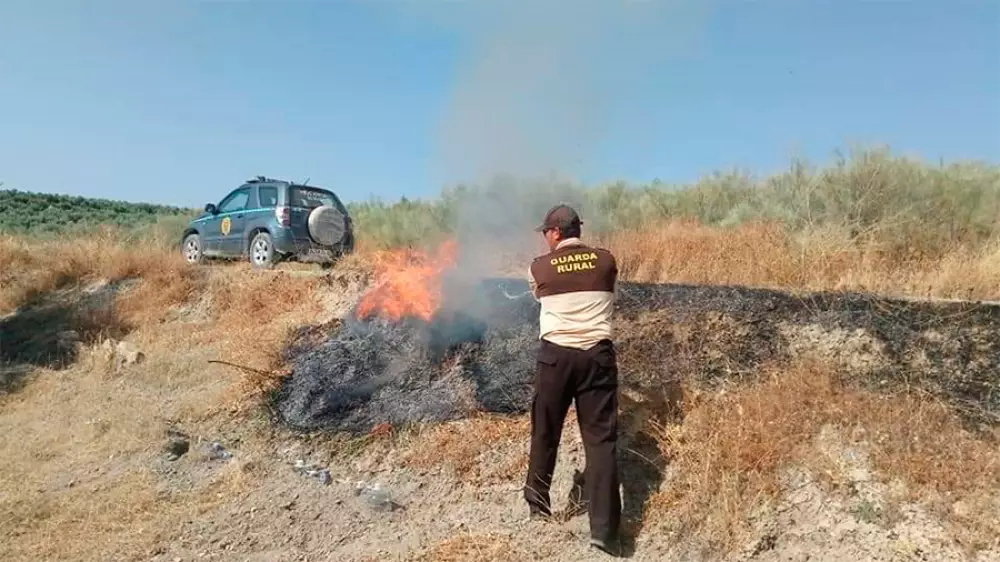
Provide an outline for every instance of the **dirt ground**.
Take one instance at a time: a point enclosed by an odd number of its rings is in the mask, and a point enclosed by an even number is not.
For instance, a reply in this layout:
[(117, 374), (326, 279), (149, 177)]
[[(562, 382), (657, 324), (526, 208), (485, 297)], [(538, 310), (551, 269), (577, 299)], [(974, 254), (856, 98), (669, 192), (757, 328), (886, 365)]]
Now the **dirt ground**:
[[(598, 561), (608, 557), (588, 549), (586, 515), (555, 522), (529, 522), (521, 491), (528, 439), (526, 419), (465, 420), (388, 435), (348, 439), (321, 435), (294, 435), (272, 425), (262, 411), (245, 412), (233, 406), (232, 395), (242, 374), (226, 366), (207, 362), (225, 356), (226, 339), (210, 340), (193, 327), (203, 320), (196, 307), (167, 314), (152, 328), (116, 334), (143, 355), (126, 361), (100, 337), (81, 344), (72, 364), (60, 369), (32, 367), (0, 401), (0, 560), (311, 561), (439, 560), (443, 562), (482, 560)], [(753, 522), (753, 536), (727, 560), (794, 561), (887, 560), (1000, 560), (1000, 550), (985, 550), (969, 558), (942, 519), (915, 503), (888, 503), (896, 491), (876, 478), (863, 450), (854, 450), (834, 427), (816, 436), (817, 450), (835, 461), (838, 479), (849, 484), (852, 494), (832, 494), (811, 471), (789, 466), (780, 499)], [(639, 445), (626, 439), (622, 447), (623, 487), (630, 534), (625, 556), (638, 561), (715, 560), (701, 545), (665, 530), (670, 522), (644, 518), (648, 497), (671, 486), (671, 468), (651, 471)], [(552, 492), (557, 509), (565, 503), (574, 468), (583, 468), (583, 449), (573, 417), (566, 426)], [(323, 301), (324, 317), (342, 315), (358, 287), (339, 286)], [(368, 502), (358, 483), (378, 484), (390, 492), (391, 510)], [(476, 446), (485, 430), (495, 432), (488, 443)]]

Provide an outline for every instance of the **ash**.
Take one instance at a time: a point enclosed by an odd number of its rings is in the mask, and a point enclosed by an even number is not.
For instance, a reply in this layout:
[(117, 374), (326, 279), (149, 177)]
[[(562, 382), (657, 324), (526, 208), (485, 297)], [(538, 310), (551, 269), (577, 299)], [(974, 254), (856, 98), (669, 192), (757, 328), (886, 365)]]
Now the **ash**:
[(504, 280), (492, 280), (468, 286), (456, 285), (447, 288), (448, 302), (429, 322), (415, 317), (396, 322), (378, 318), (357, 321), (352, 313), (335, 325), (304, 330), (284, 353), (293, 371), (277, 398), (278, 410), (283, 422), (296, 429), (336, 429), (359, 434), (382, 422), (395, 425), (452, 419), (467, 416), (476, 411), (520, 413), (530, 401), (538, 323), (538, 303), (529, 295), (513, 299), (503, 294)]
[[(966, 420), (993, 425), (1000, 417), (1000, 306), (977, 303), (916, 302), (849, 293), (814, 293), (803, 295), (740, 287), (621, 283), (616, 307), (615, 334), (622, 386), (651, 395), (681, 381), (712, 387), (753, 379), (767, 365), (813, 356), (835, 366), (848, 381), (882, 391), (914, 390), (929, 393), (949, 402)], [(447, 304), (430, 322), (416, 319), (399, 322), (354, 320), (352, 313), (340, 323), (307, 329), (288, 346), (285, 356), (293, 372), (275, 399), (281, 420), (291, 428), (363, 433), (382, 423), (401, 425), (466, 417), (478, 411), (516, 413), (528, 410), (538, 339), (538, 306), (523, 280), (489, 279), (477, 283), (452, 285), (446, 289)]]

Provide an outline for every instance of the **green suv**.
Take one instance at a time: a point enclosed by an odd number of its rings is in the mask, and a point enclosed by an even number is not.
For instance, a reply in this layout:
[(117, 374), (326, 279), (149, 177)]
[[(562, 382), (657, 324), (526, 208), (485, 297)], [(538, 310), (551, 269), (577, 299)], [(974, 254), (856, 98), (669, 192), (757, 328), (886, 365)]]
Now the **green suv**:
[(319, 263), (328, 266), (355, 248), (352, 221), (346, 208), (333, 192), (319, 187), (303, 185), (258, 176), (226, 195), (218, 204), (210, 203), (205, 206), (205, 213), (190, 222), (183, 234), (181, 248), (185, 260), (190, 263), (201, 263), (205, 258), (248, 259), (255, 268), (268, 268), (283, 260)]

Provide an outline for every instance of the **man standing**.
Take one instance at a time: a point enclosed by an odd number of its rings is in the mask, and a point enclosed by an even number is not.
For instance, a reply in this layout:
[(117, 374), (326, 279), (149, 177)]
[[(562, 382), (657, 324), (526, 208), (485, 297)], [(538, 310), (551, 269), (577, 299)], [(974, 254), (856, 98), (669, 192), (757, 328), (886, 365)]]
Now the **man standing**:
[(618, 270), (614, 256), (608, 251), (587, 246), (580, 239), (582, 222), (574, 209), (564, 204), (550, 210), (537, 230), (542, 233), (551, 251), (535, 259), (530, 266), (529, 279), (532, 291), (540, 303), (540, 339), (531, 416), (531, 437), (529, 467), (524, 495), (533, 517), (552, 515), (549, 492), (563, 426), (569, 406), (574, 400), (585, 450), (584, 495), (587, 499), (592, 546), (609, 553), (616, 551), (621, 513), (617, 464), (617, 363), (610, 322)]

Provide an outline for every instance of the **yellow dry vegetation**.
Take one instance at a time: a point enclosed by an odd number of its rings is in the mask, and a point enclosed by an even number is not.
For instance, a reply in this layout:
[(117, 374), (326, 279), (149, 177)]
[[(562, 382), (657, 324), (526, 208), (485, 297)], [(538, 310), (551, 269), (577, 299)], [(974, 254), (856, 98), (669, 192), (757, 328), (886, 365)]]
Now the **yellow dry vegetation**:
[[(142, 559), (151, 547), (169, 538), (180, 522), (210, 510), (224, 499), (258, 483), (251, 466), (235, 463), (205, 483), (206, 488), (167, 493), (142, 459), (160, 455), (165, 426), (201, 427), (210, 434), (229, 423), (244, 423), (266, 394), (279, 383), (278, 354), (292, 328), (312, 322), (323, 310), (322, 278), (290, 271), (255, 272), (243, 263), (191, 268), (170, 248), (136, 244), (109, 230), (95, 237), (41, 242), (12, 237), (0, 238), (1, 275), (0, 314), (14, 313), (24, 305), (72, 298), (72, 290), (107, 282), (134, 280), (107, 310), (88, 311), (88, 321), (125, 326), (127, 337), (145, 354), (144, 362), (120, 373), (100, 345), (105, 333), (85, 341), (74, 364), (62, 370), (34, 367), (29, 384), (0, 398), (0, 519), (6, 522), (0, 534), (0, 558), (12, 560), (97, 559)], [(227, 361), (250, 370), (210, 364), (212, 360)]]
[[(404, 463), (411, 467), (426, 470), (437, 467), (448, 467), (461, 479), (479, 484), (493, 483), (520, 479), (527, 468), (526, 439), (530, 432), (530, 421), (524, 416), (512, 417), (492, 415), (481, 415), (470, 419), (436, 425), (419, 432), (408, 445)], [(574, 423), (570, 418), (567, 423)], [(487, 454), (492, 458), (484, 458)]]
[(499, 560), (510, 562), (527, 562), (532, 559), (529, 555), (519, 548), (509, 536), (492, 533), (475, 534), (465, 533), (445, 540), (435, 545), (423, 552), (410, 557), (407, 562), (493, 562)]
[(706, 227), (695, 221), (677, 221), (641, 231), (619, 231), (597, 241), (614, 252), (618, 260), (621, 278), (634, 281), (703, 284), (731, 284), (799, 290), (855, 290), (918, 297), (1000, 300), (1000, 243), (969, 247), (959, 245), (944, 252), (923, 253), (917, 248), (901, 250), (881, 244), (876, 238), (869, 241), (849, 240), (838, 230), (793, 234), (778, 223), (756, 222), (730, 228)]
[[(110, 230), (88, 237), (42, 242), (11, 236), (0, 237), (0, 315), (61, 289), (105, 281), (138, 280), (116, 303), (115, 312), (150, 359), (127, 381), (110, 372), (92, 349), (66, 372), (43, 371), (25, 389), (0, 399), (0, 537), (11, 560), (78, 559), (99, 554), (141, 557), (181, 520), (209, 507), (211, 501), (196, 493), (159, 497), (153, 481), (128, 460), (159, 442), (164, 420), (203, 420), (221, 412), (238, 416), (251, 411), (282, 377), (279, 352), (294, 328), (313, 323), (325, 313), (326, 277), (289, 271), (257, 272), (242, 264), (190, 268), (173, 247), (127, 239)], [(969, 547), (987, 546), (1000, 536), (1000, 524), (990, 511), (1000, 490), (1000, 456), (995, 439), (969, 432), (945, 404), (914, 394), (883, 396), (844, 383), (828, 365), (775, 366), (762, 382), (717, 394), (686, 387), (681, 423), (661, 421), (639, 429), (653, 435), (670, 464), (670, 482), (646, 505), (645, 526), (696, 537), (720, 551), (732, 550), (748, 532), (749, 515), (780, 493), (782, 472), (791, 465), (807, 466), (819, 474), (836, 474), (816, 456), (815, 438), (831, 427), (868, 452), (879, 479), (901, 479), (909, 495), (954, 523), (953, 531)], [(623, 279), (665, 282), (739, 284), (809, 290), (848, 289), (949, 298), (1000, 299), (1000, 245), (990, 245), (925, 255), (845, 239), (835, 232), (794, 235), (776, 224), (758, 223), (723, 229), (687, 222), (672, 222), (641, 231), (621, 231), (598, 241), (617, 254)], [(444, 465), (473, 483), (523, 478), (528, 419), (484, 416), (422, 429), (406, 444), (408, 465), (422, 470)], [(458, 535), (418, 555), (414, 560), (460, 561), (529, 559), (502, 535)], [(64, 481), (61, 475), (92, 467), (115, 472), (114, 485)], [(212, 484), (212, 491), (253, 486), (253, 471), (235, 469)], [(364, 277), (381, 256), (360, 252), (337, 267)], [(222, 359), (253, 370), (208, 366), (207, 359)], [(827, 475), (826, 485), (837, 490), (837, 477)]]
[[(847, 478), (817, 440), (826, 429), (841, 434), (848, 444), (869, 456), (876, 478), (889, 482), (898, 478), (906, 494), (893, 501), (916, 501), (936, 511), (945, 521), (950, 521), (957, 537), (969, 548), (995, 547), (1000, 533), (1000, 520), (993, 511), (1000, 498), (1000, 453), (992, 437), (971, 433), (948, 405), (918, 394), (878, 394), (855, 387), (824, 365), (809, 362), (772, 368), (762, 381), (729, 392), (707, 393), (688, 388), (680, 422), (653, 424), (652, 431), (675, 476), (651, 499), (646, 512), (647, 525), (660, 524), (681, 535), (696, 536), (715, 549), (729, 552), (747, 538), (755, 513), (783, 491), (782, 475), (791, 467), (804, 467), (823, 478), (828, 488), (846, 493)], [(954, 508), (961, 501), (964, 509)]]

